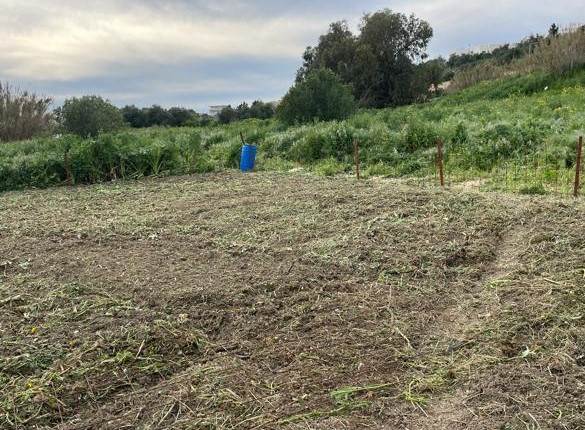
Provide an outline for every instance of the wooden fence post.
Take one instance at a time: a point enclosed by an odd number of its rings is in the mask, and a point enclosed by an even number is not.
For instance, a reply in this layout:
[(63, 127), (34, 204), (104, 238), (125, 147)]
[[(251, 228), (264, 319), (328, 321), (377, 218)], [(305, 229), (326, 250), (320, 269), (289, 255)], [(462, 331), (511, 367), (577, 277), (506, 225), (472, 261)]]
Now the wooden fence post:
[(360, 162), (359, 145), (357, 139), (354, 139), (354, 158), (356, 169), (356, 176), (359, 181), (360, 178)]
[(443, 142), (440, 138), (437, 141), (437, 166), (439, 170), (440, 185), (443, 187), (445, 186), (444, 175), (444, 169), (443, 148)]
[(73, 177), (72, 173), (70, 157), (69, 153), (69, 149), (68, 147), (65, 151), (64, 156), (64, 166), (66, 174), (66, 185), (70, 186), (73, 185)]
[(582, 159), (583, 141), (583, 137), (580, 135), (577, 146), (576, 167), (575, 178), (574, 191), (574, 195), (575, 199), (579, 195), (580, 181), (581, 167)]

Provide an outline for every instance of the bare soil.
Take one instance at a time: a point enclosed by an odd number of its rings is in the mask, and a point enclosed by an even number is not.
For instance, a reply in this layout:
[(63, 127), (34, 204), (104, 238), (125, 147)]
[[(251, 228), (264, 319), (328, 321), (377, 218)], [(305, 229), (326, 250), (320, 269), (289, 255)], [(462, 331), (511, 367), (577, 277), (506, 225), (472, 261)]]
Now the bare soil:
[(579, 201), (469, 191), (425, 189), (396, 181), (356, 181), (352, 178), (323, 179), (301, 174), (252, 174), (224, 173), (207, 175), (0, 194), (0, 429), (365, 429), (585, 429), (585, 206)]

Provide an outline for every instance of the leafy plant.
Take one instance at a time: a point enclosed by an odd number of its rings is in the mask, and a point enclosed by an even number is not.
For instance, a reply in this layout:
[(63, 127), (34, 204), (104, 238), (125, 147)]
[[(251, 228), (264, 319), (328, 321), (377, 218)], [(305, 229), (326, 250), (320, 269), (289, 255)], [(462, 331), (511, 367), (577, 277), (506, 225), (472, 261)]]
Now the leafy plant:
[(58, 111), (58, 117), (65, 132), (75, 134), (81, 137), (96, 137), (99, 133), (116, 131), (124, 127), (124, 119), (120, 110), (107, 101), (98, 96), (85, 96), (80, 98), (72, 98), (65, 101), (62, 107)]
[(320, 69), (310, 73), (305, 80), (294, 85), (285, 96), (277, 109), (277, 118), (287, 124), (307, 123), (313, 121), (326, 121), (344, 119), (350, 116), (355, 110), (356, 104), (350, 89), (330, 70)]

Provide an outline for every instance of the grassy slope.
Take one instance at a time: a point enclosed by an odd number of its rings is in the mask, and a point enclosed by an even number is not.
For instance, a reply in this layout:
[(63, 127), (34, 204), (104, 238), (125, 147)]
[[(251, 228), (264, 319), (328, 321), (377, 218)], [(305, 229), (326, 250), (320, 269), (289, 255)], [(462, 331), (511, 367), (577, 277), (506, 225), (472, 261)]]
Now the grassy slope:
[[(456, 94), (444, 96), (432, 102), (395, 109), (364, 112), (341, 124), (319, 125), (270, 134), (263, 141), (265, 152), (279, 155), (286, 152), (288, 158), (299, 160), (298, 153), (306, 152), (307, 141), (319, 143), (329, 139), (346, 147), (353, 137), (357, 137), (362, 146), (362, 157), (368, 167), (365, 173), (381, 173), (393, 176), (415, 175), (422, 176), (434, 173), (434, 141), (439, 136), (446, 142), (448, 176), (452, 181), (487, 176), (493, 188), (516, 190), (535, 183), (542, 183), (549, 189), (564, 192), (569, 192), (577, 136), (585, 133), (585, 70), (562, 79), (537, 74), (481, 84)], [(351, 162), (351, 154), (347, 154), (340, 165), (338, 170), (347, 170)], [(288, 143), (291, 149), (283, 152)]]
[(0, 196), (0, 338), (0, 427), (78, 429), (127, 427), (192, 429), (265, 428), (393, 428), (458, 429), (582, 428), (585, 424), (585, 356), (584, 204), (498, 194), (443, 192), (410, 187), (398, 181), (321, 180), (313, 176), (262, 174), (244, 176), (228, 174), (10, 193)]
[(248, 140), (260, 144), (258, 168), (262, 170), (287, 170), (301, 165), (327, 175), (350, 170), (353, 156), (353, 138), (359, 139), (366, 175), (411, 176), (428, 177), (434, 174), (434, 147), (436, 138), (441, 137), (446, 142), (447, 172), (450, 181), (487, 178), (486, 186), (492, 189), (569, 192), (575, 155), (575, 141), (578, 135), (585, 134), (585, 70), (580, 70), (567, 77), (555, 78), (549, 75), (536, 74), (480, 84), (455, 94), (445, 96), (428, 103), (393, 109), (361, 112), (346, 121), (285, 128), (274, 121), (252, 120), (225, 126), (197, 129), (155, 129), (125, 132), (103, 137), (96, 142), (70, 138), (48, 139), (0, 145), (0, 191), (33, 186), (41, 187), (65, 183), (67, 178), (65, 150), (70, 147), (69, 159), (73, 182), (81, 183), (164, 174), (177, 174), (237, 167), (240, 144), (239, 132), (243, 132)]

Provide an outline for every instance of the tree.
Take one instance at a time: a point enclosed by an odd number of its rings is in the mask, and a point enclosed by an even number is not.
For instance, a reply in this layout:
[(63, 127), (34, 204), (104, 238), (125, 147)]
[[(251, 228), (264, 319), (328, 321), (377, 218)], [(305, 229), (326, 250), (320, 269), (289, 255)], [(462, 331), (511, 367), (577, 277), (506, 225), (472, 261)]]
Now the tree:
[(415, 85), (417, 85), (416, 93), (423, 95), (429, 91), (429, 90), (436, 93), (440, 84), (444, 82), (449, 72), (446, 62), (441, 56), (439, 58), (427, 61), (416, 66), (416, 74)]
[(374, 107), (405, 104), (412, 102), (416, 95), (411, 92), (414, 75), (414, 61), (426, 58), (425, 50), (433, 34), (433, 30), (427, 22), (417, 19), (414, 15), (408, 16), (386, 9), (372, 14), (366, 14), (362, 20), (358, 42), (371, 55), (376, 72), (374, 79), (370, 80), (360, 96), (365, 97), (364, 104)]
[(196, 114), (193, 110), (185, 108), (179, 107), (173, 107), (168, 110), (168, 125), (176, 127), (186, 126), (190, 120), (194, 118)]
[(344, 21), (331, 24), (328, 33), (320, 37), (317, 47), (308, 47), (303, 56), (303, 65), (297, 73), (297, 82), (301, 82), (311, 71), (324, 68), (333, 71), (346, 84), (351, 85), (354, 95), (363, 106), (377, 107), (409, 103), (416, 99), (417, 94), (413, 92), (416, 87), (413, 83), (416, 67), (415, 62), (426, 59), (425, 50), (433, 34), (432, 29), (428, 23), (413, 16), (408, 16), (386, 9), (375, 13), (363, 15), (359, 36), (354, 36)]
[(4, 141), (28, 139), (48, 131), (52, 122), (52, 115), (48, 112), (49, 108), (52, 103), (52, 99), (47, 97), (40, 97), (35, 94), (24, 91), (16, 90), (7, 83), (5, 84), (0, 83), (0, 141)]
[(273, 117), (275, 112), (275, 109), (273, 105), (269, 103), (265, 103), (259, 100), (254, 101), (250, 107), (250, 117), (252, 118), (265, 119), (269, 119)]
[(554, 38), (558, 37), (560, 30), (556, 23), (553, 23), (549, 29), (549, 33), (548, 34), (550, 38)]
[(218, 115), (217, 119), (218, 119), (219, 123), (224, 124), (228, 124), (232, 122), (237, 120), (237, 112), (233, 109), (231, 105), (229, 105), (221, 110)]
[(246, 102), (242, 102), (235, 110), (231, 105), (224, 108), (217, 116), (218, 121), (222, 124), (227, 124), (236, 121), (240, 121), (252, 118), (263, 119), (268, 119), (273, 117), (275, 111), (273, 105), (269, 103), (265, 103), (259, 100), (255, 100), (250, 107)]
[(194, 126), (207, 126), (215, 122), (215, 118), (207, 114), (201, 114), (195, 116), (192, 121)]
[(145, 110), (132, 105), (133, 106), (125, 106), (121, 111), (125, 121), (133, 128), (139, 128), (146, 127), (148, 119), (147, 118), (147, 114)]
[(297, 73), (297, 82), (302, 81), (310, 71), (322, 68), (327, 68), (337, 74), (344, 82), (348, 83), (352, 81), (354, 61), (357, 47), (356, 38), (351, 32), (346, 21), (331, 23), (327, 34), (320, 36), (317, 48), (308, 47), (303, 55), (304, 63)]
[(168, 109), (155, 105), (149, 108), (138, 108), (133, 105), (122, 108), (122, 113), (126, 122), (132, 127), (137, 128), (156, 126), (168, 126), (179, 127), (191, 125), (197, 123), (198, 117), (197, 113), (191, 109), (180, 107), (172, 107)]
[(70, 133), (76, 134), (82, 137), (96, 137), (99, 133), (118, 130), (124, 126), (124, 119), (120, 110), (109, 102), (98, 96), (84, 96), (80, 98), (72, 98), (65, 101), (60, 112), (60, 116), (64, 130)]
[(328, 120), (345, 119), (355, 111), (355, 100), (349, 87), (341, 82), (340, 78), (331, 71), (326, 69), (319, 69), (310, 72), (302, 82), (297, 82), (288, 92), (277, 109), (277, 117), (286, 124), (304, 123), (316, 120)]
[(247, 119), (251, 117), (250, 113), (250, 109), (249, 105), (245, 102), (242, 102), (236, 109), (237, 120), (242, 120)]
[(147, 109), (147, 122), (148, 126), (165, 126), (170, 124), (171, 117), (168, 111), (158, 105), (154, 105)]

